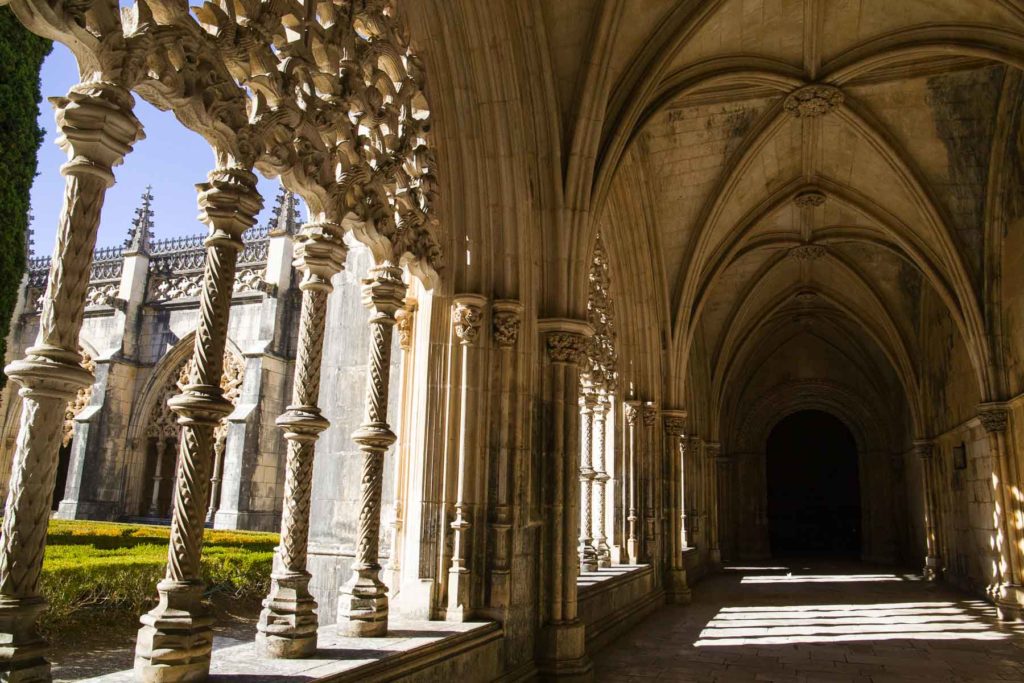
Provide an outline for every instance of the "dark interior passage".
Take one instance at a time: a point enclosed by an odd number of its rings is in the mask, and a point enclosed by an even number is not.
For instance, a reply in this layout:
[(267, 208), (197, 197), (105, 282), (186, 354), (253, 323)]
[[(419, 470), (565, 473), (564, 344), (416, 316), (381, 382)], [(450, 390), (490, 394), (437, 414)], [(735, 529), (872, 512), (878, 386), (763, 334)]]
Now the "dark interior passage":
[(771, 432), (767, 444), (768, 517), (772, 553), (776, 556), (814, 555), (858, 556), (860, 552), (860, 495), (856, 444), (850, 431), (840, 420), (825, 412), (809, 410), (792, 414), (778, 423)]

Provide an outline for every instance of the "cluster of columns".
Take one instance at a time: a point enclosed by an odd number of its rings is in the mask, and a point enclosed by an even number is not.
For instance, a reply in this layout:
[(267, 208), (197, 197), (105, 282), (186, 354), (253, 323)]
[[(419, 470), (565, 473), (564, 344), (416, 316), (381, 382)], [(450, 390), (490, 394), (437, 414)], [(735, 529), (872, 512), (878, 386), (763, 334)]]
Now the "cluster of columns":
[[(93, 377), (81, 367), (78, 342), (93, 251), (105, 190), (115, 182), (112, 171), (143, 133), (132, 111), (134, 100), (128, 91), (109, 82), (75, 86), (58, 104), (59, 142), (68, 155), (64, 201), (51, 271), (41, 313), (39, 342), (6, 371), (19, 386), (24, 404), (0, 542), (0, 632), (7, 643), (0, 659), (0, 670), (8, 680), (48, 680), (47, 645), (38, 630), (38, 617), (45, 605), (38, 586), (65, 406), (79, 388), (90, 385)], [(204, 676), (209, 669), (213, 620), (202, 600), (201, 553), (203, 530), (213, 498), (210, 490), (217, 458), (216, 425), (232, 409), (221, 390), (228, 319), (237, 259), (245, 231), (254, 225), (263, 204), (252, 169), (222, 153), (221, 163), (198, 188), (201, 219), (209, 226), (199, 316), (188, 383), (169, 403), (180, 426), (166, 577), (156, 585), (160, 603), (143, 617), (136, 650), (136, 670), (143, 680), (182, 680)], [(305, 226), (297, 238), (296, 261), (302, 273), (302, 307), (292, 403), (278, 421), (288, 443), (281, 535), (271, 589), (260, 618), (258, 644), (266, 655), (281, 657), (306, 656), (315, 650), (317, 623), (306, 564), (312, 465), (316, 438), (328, 425), (317, 406), (327, 304), (331, 277), (342, 269), (346, 253), (339, 221), (324, 217)], [(364, 422), (353, 436), (364, 456), (356, 559), (339, 608), (339, 627), (352, 635), (381, 635), (387, 631), (387, 587), (381, 582), (378, 549), (384, 452), (396, 439), (388, 424), (387, 405), (392, 330), (407, 291), (401, 268), (383, 261), (364, 279), (364, 302), (370, 310), (370, 345)]]
[(580, 400), (580, 412), (582, 419), (581, 462), (579, 474), (581, 485), (581, 518), (579, 542), (580, 571), (592, 572), (602, 567), (611, 567), (612, 561), (607, 529), (608, 500), (607, 487), (611, 477), (607, 471), (607, 464), (611, 459), (607, 451), (607, 417), (610, 400), (606, 389), (596, 388), (584, 380)]

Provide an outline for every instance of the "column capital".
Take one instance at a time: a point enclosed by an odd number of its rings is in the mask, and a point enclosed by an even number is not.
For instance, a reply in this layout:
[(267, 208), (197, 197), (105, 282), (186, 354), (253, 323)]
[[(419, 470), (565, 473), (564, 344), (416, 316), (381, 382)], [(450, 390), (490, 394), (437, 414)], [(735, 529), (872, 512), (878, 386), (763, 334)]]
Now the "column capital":
[(707, 457), (712, 460), (719, 458), (721, 454), (721, 444), (717, 442), (707, 442), (705, 445), (705, 452)]
[(331, 278), (343, 269), (348, 250), (343, 240), (343, 230), (340, 224), (324, 220), (305, 224), (294, 237), (294, 265), (305, 273), (300, 285), (300, 289), (320, 289), (328, 292), (332, 290)]
[(376, 315), (371, 318), (371, 323), (376, 321), (376, 317), (388, 318), (393, 323), (395, 313), (402, 308), (407, 287), (402, 277), (402, 269), (388, 262), (384, 262), (369, 269), (368, 273), (369, 277), (362, 279), (362, 299), (364, 306), (373, 310)]
[(521, 323), (523, 307), (518, 300), (494, 300), (493, 307), (493, 332), (495, 340), (500, 347), (511, 347), (517, 344)]
[(624, 414), (628, 424), (632, 427), (636, 426), (638, 421), (641, 403), (639, 401), (631, 400), (623, 401)]
[(935, 443), (930, 439), (918, 439), (913, 442), (914, 453), (923, 460), (930, 459), (934, 453)]
[(675, 436), (681, 437), (685, 436), (686, 420), (688, 415), (686, 410), (678, 409), (666, 409), (662, 411), (664, 429), (666, 433)]
[(539, 331), (545, 336), (548, 355), (553, 362), (580, 365), (584, 362), (588, 343), (593, 334), (593, 329), (588, 323), (578, 320), (562, 318), (550, 318), (538, 321)]
[(643, 404), (642, 416), (644, 427), (654, 427), (657, 418), (658, 410), (657, 402), (649, 401)]
[(452, 313), (452, 320), (455, 333), (463, 346), (472, 345), (478, 337), (484, 316), (484, 309), (488, 299), (482, 295), (466, 293), (453, 296)]
[(230, 244), (240, 250), (242, 246), (242, 234), (256, 223), (257, 216), (263, 207), (263, 200), (257, 189), (257, 177), (250, 170), (239, 167), (221, 167), (210, 171), (206, 182), (197, 184), (200, 220), (208, 226), (211, 232), (206, 242), (206, 247)]
[(56, 110), (56, 122), (61, 133), (56, 142), (68, 156), (68, 161), (61, 169), (63, 174), (89, 174), (103, 178), (109, 188), (114, 182), (112, 168), (120, 164), (135, 142), (145, 138), (142, 125), (133, 112), (134, 99), (129, 90), (112, 82), (93, 81), (74, 84), (66, 96), (49, 98)]
[(978, 410), (978, 416), (986, 432), (991, 433), (1001, 433), (1006, 431), (1008, 420), (1008, 413), (1007, 404), (1003, 402), (986, 402), (979, 405)]

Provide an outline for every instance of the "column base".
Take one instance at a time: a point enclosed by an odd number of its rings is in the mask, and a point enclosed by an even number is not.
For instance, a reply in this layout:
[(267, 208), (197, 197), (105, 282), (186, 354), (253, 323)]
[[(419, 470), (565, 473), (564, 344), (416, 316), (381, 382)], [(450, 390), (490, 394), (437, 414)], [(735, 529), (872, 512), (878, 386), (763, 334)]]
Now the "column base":
[(595, 549), (588, 541), (579, 547), (580, 572), (595, 572), (598, 568), (598, 557)]
[(365, 570), (354, 569), (354, 576), (343, 588), (338, 600), (338, 617), (337, 628), (340, 634), (351, 637), (382, 637), (387, 634), (389, 605), (386, 586), (376, 578), (379, 568), (372, 568), (373, 576), (358, 573)]
[(666, 599), (668, 603), (685, 605), (690, 603), (692, 599), (692, 594), (687, 582), (687, 577), (685, 569), (671, 569), (668, 574), (668, 587), (666, 593)]
[(926, 557), (926, 562), (923, 571), (924, 578), (928, 581), (937, 581), (941, 579), (942, 573), (942, 562), (940, 557)]
[(637, 540), (631, 538), (627, 540), (626, 550), (628, 561), (630, 565), (634, 565), (638, 564), (638, 553)]
[(51, 682), (50, 663), (44, 658), (49, 644), (38, 632), (37, 623), (39, 616), (46, 608), (46, 602), (41, 596), (31, 598), (0, 598), (0, 633), (2, 637), (0, 644), (0, 681), (15, 683)]
[(156, 585), (161, 600), (156, 607), (140, 619), (143, 626), (138, 633), (134, 668), (137, 680), (147, 683), (169, 683), (205, 681), (209, 673), (213, 634), (211, 628), (213, 620), (202, 598), (203, 585), (200, 581), (182, 582), (165, 579)]
[(470, 571), (466, 568), (450, 568), (448, 576), (448, 598), (446, 610), (446, 621), (463, 622), (469, 621), (472, 615), (469, 596), (470, 590)]
[(612, 566), (611, 548), (603, 540), (598, 542), (596, 551), (599, 568), (607, 568)]
[(1024, 621), (1024, 586), (1013, 584), (1005, 584), (1000, 586), (997, 593), (996, 604), (997, 616), (1000, 621)]
[(312, 655), (317, 650), (317, 637), (318, 621), (316, 613), (317, 604), (308, 590), (310, 574), (303, 572), (291, 574), (272, 575), (272, 586), (268, 598), (264, 601), (257, 628), (256, 643), (257, 652), (262, 656), (272, 658), (303, 658)]
[(586, 653), (585, 626), (580, 620), (547, 625), (542, 632), (542, 654), (537, 667), (543, 680), (572, 681), (582, 683), (590, 683), (593, 679), (593, 665)]

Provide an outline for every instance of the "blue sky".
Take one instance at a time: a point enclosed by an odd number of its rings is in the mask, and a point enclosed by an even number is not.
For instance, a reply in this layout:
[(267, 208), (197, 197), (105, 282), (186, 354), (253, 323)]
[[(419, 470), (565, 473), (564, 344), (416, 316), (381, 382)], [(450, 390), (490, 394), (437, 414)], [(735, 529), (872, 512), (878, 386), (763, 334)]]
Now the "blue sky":
[[(142, 194), (149, 183), (153, 186), (156, 238), (206, 232), (197, 218), (195, 183), (204, 181), (214, 162), (213, 154), (204, 139), (178, 123), (171, 112), (162, 112), (136, 97), (136, 114), (143, 124), (146, 136), (114, 171), (117, 182), (107, 192), (102, 214), (97, 246), (111, 246), (123, 243)], [(53, 110), (46, 97), (64, 95), (77, 80), (77, 66), (69, 50), (56, 42), (42, 68), (40, 125), (46, 132), (39, 154), (38, 173), (31, 191), (35, 256), (49, 255), (52, 249), (63, 196), (64, 179), (58, 169), (67, 159), (55, 143), (57, 136)], [(278, 192), (278, 181), (261, 178), (260, 190), (264, 197), (264, 209), (260, 217), (260, 225), (266, 221)]]

